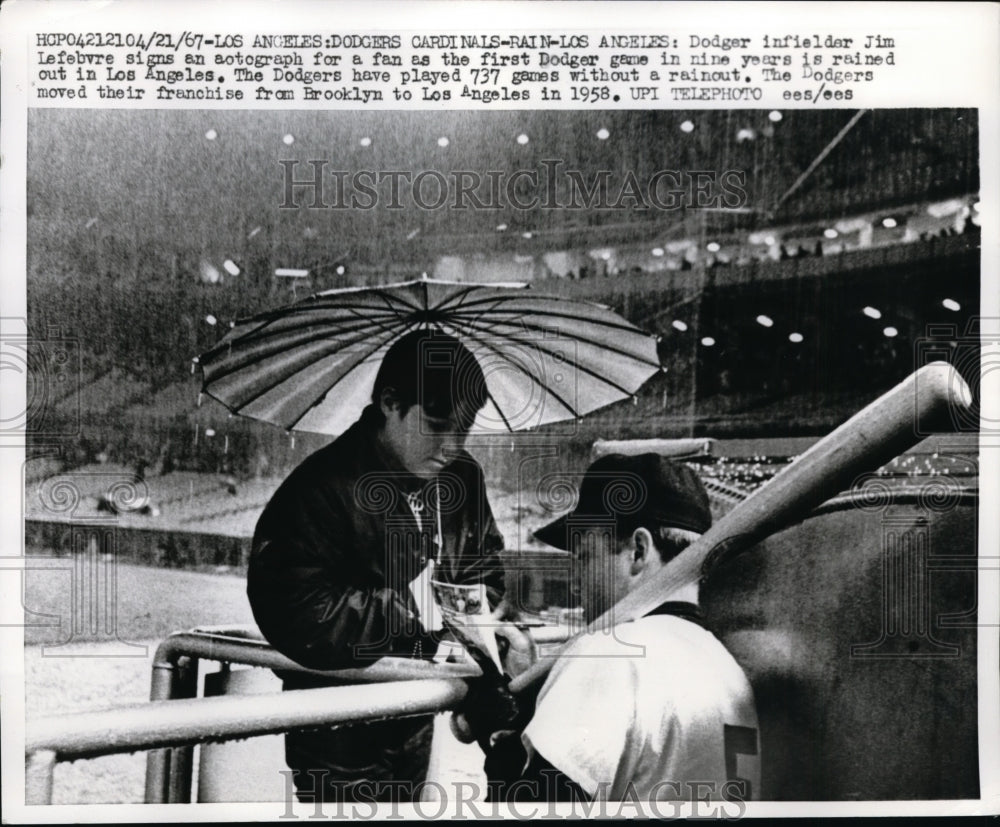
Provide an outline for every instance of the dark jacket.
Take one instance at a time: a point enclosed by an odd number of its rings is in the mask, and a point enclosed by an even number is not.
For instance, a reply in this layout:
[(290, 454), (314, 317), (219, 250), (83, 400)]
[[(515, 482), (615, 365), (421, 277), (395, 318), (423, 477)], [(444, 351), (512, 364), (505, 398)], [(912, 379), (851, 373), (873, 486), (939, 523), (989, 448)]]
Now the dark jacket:
[[(437, 642), (421, 631), (409, 585), (437, 549), (433, 539), (437, 524), (434, 506), (439, 498), (443, 544), (435, 577), (457, 583), (485, 582), (492, 606), (503, 594), (503, 568), (498, 554), (504, 546), (486, 497), (482, 468), (466, 453), (441, 470), (436, 482), (427, 483), (391, 466), (376, 444), (377, 423), (370, 407), (360, 420), (334, 442), (305, 459), (278, 488), (259, 519), (254, 536), (248, 574), (247, 593), (260, 630), (274, 647), (306, 668), (331, 669), (366, 665), (385, 655), (432, 657)], [(422, 532), (405, 497), (408, 491), (421, 491), (428, 503)]]

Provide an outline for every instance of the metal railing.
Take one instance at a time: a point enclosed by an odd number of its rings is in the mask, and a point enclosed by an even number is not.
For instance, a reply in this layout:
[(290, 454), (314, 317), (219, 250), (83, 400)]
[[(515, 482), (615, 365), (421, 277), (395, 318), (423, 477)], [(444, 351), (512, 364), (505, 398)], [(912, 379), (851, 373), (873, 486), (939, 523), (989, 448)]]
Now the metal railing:
[[(475, 664), (442, 664), (386, 657), (365, 668), (325, 671), (305, 669), (273, 649), (251, 626), (219, 629), (197, 629), (168, 636), (157, 649), (153, 663), (150, 702), (90, 712), (53, 715), (30, 721), (26, 742), (26, 804), (48, 804), (52, 802), (54, 768), (58, 762), (147, 750), (145, 803), (191, 802), (194, 745), (374, 720), (421, 715), (454, 709), (466, 695), (467, 683), (462, 679), (480, 673)], [(223, 671), (235, 664), (318, 675), (336, 686), (264, 694), (198, 697), (200, 660), (218, 661)], [(538, 645), (562, 643), (570, 633), (566, 627), (537, 627), (529, 630)]]
[[(51, 804), (54, 766), (57, 762), (141, 750), (159, 750), (168, 747), (190, 750), (196, 744), (225, 741), (303, 729), (440, 712), (455, 708), (466, 695), (466, 681), (456, 678), (415, 680), (371, 685), (353, 685), (252, 695), (167, 700), (123, 706), (96, 712), (54, 715), (34, 722), (26, 741), (26, 803), (31, 804)], [(177, 770), (189, 764), (173, 764), (175, 774), (164, 773), (158, 786), (149, 784), (151, 772), (147, 769), (147, 803), (181, 800), (172, 796), (186, 788), (190, 797), (190, 775), (181, 779)], [(168, 795), (155, 795), (160, 789)]]

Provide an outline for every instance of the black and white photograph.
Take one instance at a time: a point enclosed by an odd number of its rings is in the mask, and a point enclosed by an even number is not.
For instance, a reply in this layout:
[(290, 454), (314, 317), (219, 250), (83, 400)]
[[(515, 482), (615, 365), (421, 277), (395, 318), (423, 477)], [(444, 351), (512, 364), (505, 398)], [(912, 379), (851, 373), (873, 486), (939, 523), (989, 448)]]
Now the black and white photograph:
[[(4, 673), (24, 704), (4, 709), (7, 766), (24, 761), (17, 798), (42, 818), (208, 819), (527, 817), (750, 817), (760, 814), (870, 814), (996, 811), (997, 771), (983, 733), (996, 718), (996, 559), (983, 453), (993, 449), (983, 390), (1000, 341), (983, 238), (996, 190), (995, 113), (969, 106), (661, 102), (502, 109), (509, 86), (467, 108), (220, 104), (214, 99), (25, 108), (23, 318), (2, 312), (3, 383), (20, 377), (24, 394), (0, 418), (6, 435), (21, 434), (20, 533), (4, 550), (4, 601), (18, 604), (21, 667)], [(51, 63), (82, 74), (80, 48), (68, 44)], [(370, 41), (369, 59), (392, 67), (391, 42)]]

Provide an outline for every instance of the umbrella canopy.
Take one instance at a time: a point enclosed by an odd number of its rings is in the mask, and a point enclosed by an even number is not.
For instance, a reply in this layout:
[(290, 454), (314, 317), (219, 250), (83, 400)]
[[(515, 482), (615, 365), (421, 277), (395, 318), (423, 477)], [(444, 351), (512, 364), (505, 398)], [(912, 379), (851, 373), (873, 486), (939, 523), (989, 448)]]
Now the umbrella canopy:
[(296, 430), (338, 435), (352, 425), (370, 399), (375, 376), (388, 348), (404, 334), (424, 327), (457, 337), (476, 357), (486, 377), (488, 400), (472, 427), (474, 432), (514, 431), (575, 418), (632, 395), (660, 366), (655, 340), (603, 305), (538, 294), (523, 285), (481, 285), (424, 279), (385, 286), (324, 291), (300, 302), (239, 321), (215, 347), (198, 358), (204, 377), (203, 391), (237, 414)]

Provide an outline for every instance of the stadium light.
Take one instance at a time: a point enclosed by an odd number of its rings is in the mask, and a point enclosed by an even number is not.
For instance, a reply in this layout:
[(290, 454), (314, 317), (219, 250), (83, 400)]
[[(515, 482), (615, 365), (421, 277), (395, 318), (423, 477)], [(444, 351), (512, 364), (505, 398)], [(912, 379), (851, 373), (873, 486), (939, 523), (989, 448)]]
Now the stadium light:
[(797, 344), (802, 342), (804, 338), (802, 334), (797, 332), (792, 332), (794, 333), (789, 334), (789, 341)]
[(681, 320), (672, 320), (672, 326), (679, 331), (683, 332), (687, 331), (688, 327), (686, 323)]
[(609, 138), (610, 134), (607, 129), (602, 127), (597, 131), (596, 136), (600, 140), (606, 140)]
[(891, 326), (887, 326), (883, 331), (883, 333), (886, 337), (891, 338), (898, 336), (898, 331), (895, 327)]
[(945, 298), (942, 302), (942, 304), (945, 308), (956, 312), (961, 309), (961, 305), (956, 301), (950, 298)]
[(863, 314), (870, 318), (877, 320), (881, 318), (882, 314), (879, 310), (871, 306), (867, 306), (863, 308)]
[(757, 323), (767, 328), (771, 328), (774, 323), (772, 319), (766, 315), (762, 314), (756, 317)]
[(716, 342), (714, 338), (709, 336), (702, 337), (701, 344), (706, 347), (710, 347), (714, 346)]

